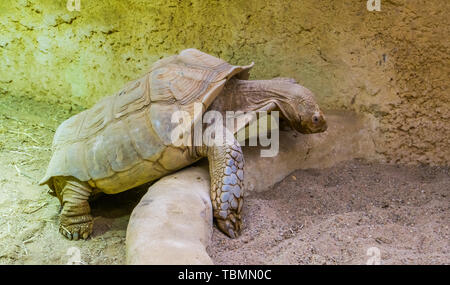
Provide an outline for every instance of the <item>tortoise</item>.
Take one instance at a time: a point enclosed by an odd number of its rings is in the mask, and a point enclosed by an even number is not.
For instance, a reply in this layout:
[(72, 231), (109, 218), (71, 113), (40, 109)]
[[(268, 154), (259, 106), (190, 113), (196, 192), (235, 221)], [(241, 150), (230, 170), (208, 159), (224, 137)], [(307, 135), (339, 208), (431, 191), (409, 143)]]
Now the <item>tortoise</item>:
[[(214, 218), (219, 229), (233, 239), (240, 234), (242, 226), (241, 212), (243, 201), (244, 157), (239, 143), (229, 130), (224, 131), (222, 145), (204, 142), (200, 145), (181, 145), (173, 143), (171, 136), (174, 126), (171, 120), (173, 112), (184, 111), (193, 116), (192, 126), (201, 119), (206, 110), (216, 110), (223, 113), (227, 110), (240, 111), (279, 111), (281, 119), (286, 120), (293, 128), (301, 133), (317, 133), (327, 130), (327, 123), (315, 100), (311, 91), (289, 78), (276, 78), (269, 80), (249, 80), (249, 71), (254, 65), (236, 66), (218, 58), (195, 49), (185, 49), (177, 55), (158, 60), (144, 76), (125, 85), (123, 89), (111, 96), (104, 98), (92, 107), (66, 120), (57, 128), (52, 145), (53, 154), (46, 173), (39, 185), (48, 185), (51, 194), (58, 198), (62, 206), (59, 231), (69, 239), (87, 239), (92, 232), (93, 224), (89, 203), (94, 193), (115, 194), (155, 180), (191, 164), (204, 157), (208, 157), (211, 177), (210, 193)], [(194, 113), (194, 104), (202, 104), (201, 112)]]

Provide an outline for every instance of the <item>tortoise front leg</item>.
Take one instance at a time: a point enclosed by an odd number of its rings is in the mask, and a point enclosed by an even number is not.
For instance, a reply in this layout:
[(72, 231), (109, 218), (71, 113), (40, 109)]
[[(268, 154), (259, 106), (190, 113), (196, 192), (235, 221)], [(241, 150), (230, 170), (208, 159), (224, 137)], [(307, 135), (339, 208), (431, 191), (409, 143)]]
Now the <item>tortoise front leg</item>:
[(88, 200), (91, 194), (92, 190), (88, 184), (75, 179), (55, 178), (59, 180), (54, 183), (57, 196), (60, 200), (62, 206), (62, 210), (60, 218), (60, 232), (66, 237), (71, 240), (77, 240), (80, 238), (87, 239), (92, 232), (93, 223), (93, 219), (90, 213), (91, 212)]
[(210, 146), (204, 145), (200, 148), (199, 154), (208, 157), (211, 180), (210, 196), (213, 208), (213, 214), (219, 229), (232, 238), (236, 238), (240, 234), (242, 225), (241, 212), (243, 204), (243, 189), (244, 167), (244, 159), (241, 147), (233, 135), (229, 134), (229, 136), (224, 135), (224, 143), (221, 145), (214, 145)]

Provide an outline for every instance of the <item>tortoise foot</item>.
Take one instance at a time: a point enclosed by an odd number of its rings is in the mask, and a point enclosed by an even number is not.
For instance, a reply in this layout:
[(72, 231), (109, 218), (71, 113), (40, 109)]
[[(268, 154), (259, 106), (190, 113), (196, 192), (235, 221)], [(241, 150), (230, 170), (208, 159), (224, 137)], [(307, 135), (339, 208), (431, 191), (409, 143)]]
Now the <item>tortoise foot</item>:
[(236, 238), (240, 235), (242, 223), (240, 219), (218, 219), (216, 218), (217, 227), (223, 232), (231, 238)]
[(61, 217), (60, 227), (59, 232), (63, 235), (70, 240), (87, 239), (91, 235), (93, 226), (93, 220), (91, 214), (86, 214), (88, 215), (83, 215), (71, 217)]

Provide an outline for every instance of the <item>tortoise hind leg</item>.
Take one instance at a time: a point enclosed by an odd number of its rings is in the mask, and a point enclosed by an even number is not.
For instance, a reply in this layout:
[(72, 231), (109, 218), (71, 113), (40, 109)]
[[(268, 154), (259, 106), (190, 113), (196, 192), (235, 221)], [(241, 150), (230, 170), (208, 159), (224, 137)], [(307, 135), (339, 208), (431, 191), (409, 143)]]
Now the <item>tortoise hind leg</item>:
[(60, 218), (60, 232), (66, 237), (71, 240), (77, 240), (80, 238), (87, 239), (92, 232), (93, 223), (93, 219), (90, 213), (91, 211), (88, 200), (92, 192), (92, 188), (86, 183), (73, 178), (64, 178), (55, 178), (54, 184), (56, 192), (62, 206), (62, 210)]
[(208, 157), (211, 180), (210, 194), (213, 208), (213, 214), (219, 229), (232, 238), (238, 237), (241, 231), (242, 224), (241, 213), (243, 202), (243, 181), (244, 157), (240, 145), (234, 137), (234, 135), (224, 135), (224, 143), (221, 145), (215, 145), (209, 146), (203, 145), (200, 149), (199, 154)]

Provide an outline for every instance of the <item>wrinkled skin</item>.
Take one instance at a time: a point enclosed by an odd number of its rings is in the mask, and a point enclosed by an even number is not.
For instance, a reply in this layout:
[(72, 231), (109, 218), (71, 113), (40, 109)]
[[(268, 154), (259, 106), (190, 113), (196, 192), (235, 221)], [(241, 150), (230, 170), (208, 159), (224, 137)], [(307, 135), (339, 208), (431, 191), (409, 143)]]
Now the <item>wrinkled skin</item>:
[(327, 130), (327, 123), (324, 116), (317, 103), (315, 102), (313, 93), (302, 85), (294, 84), (288, 88), (282, 88), (281, 90), (287, 94), (286, 99), (281, 101), (278, 106), (282, 113), (283, 117), (287, 119), (293, 129), (304, 134), (310, 134), (323, 132)]
[(281, 118), (290, 125), (291, 128), (303, 134), (310, 134), (323, 132), (327, 130), (327, 123), (323, 114), (315, 100), (314, 95), (310, 90), (298, 84), (294, 79), (286, 78), (275, 78), (271, 80), (239, 80), (235, 79), (231, 80), (227, 84), (223, 95), (218, 97), (213, 103), (209, 110), (217, 110), (224, 114), (228, 110), (248, 112), (251, 111), (280, 111)]

